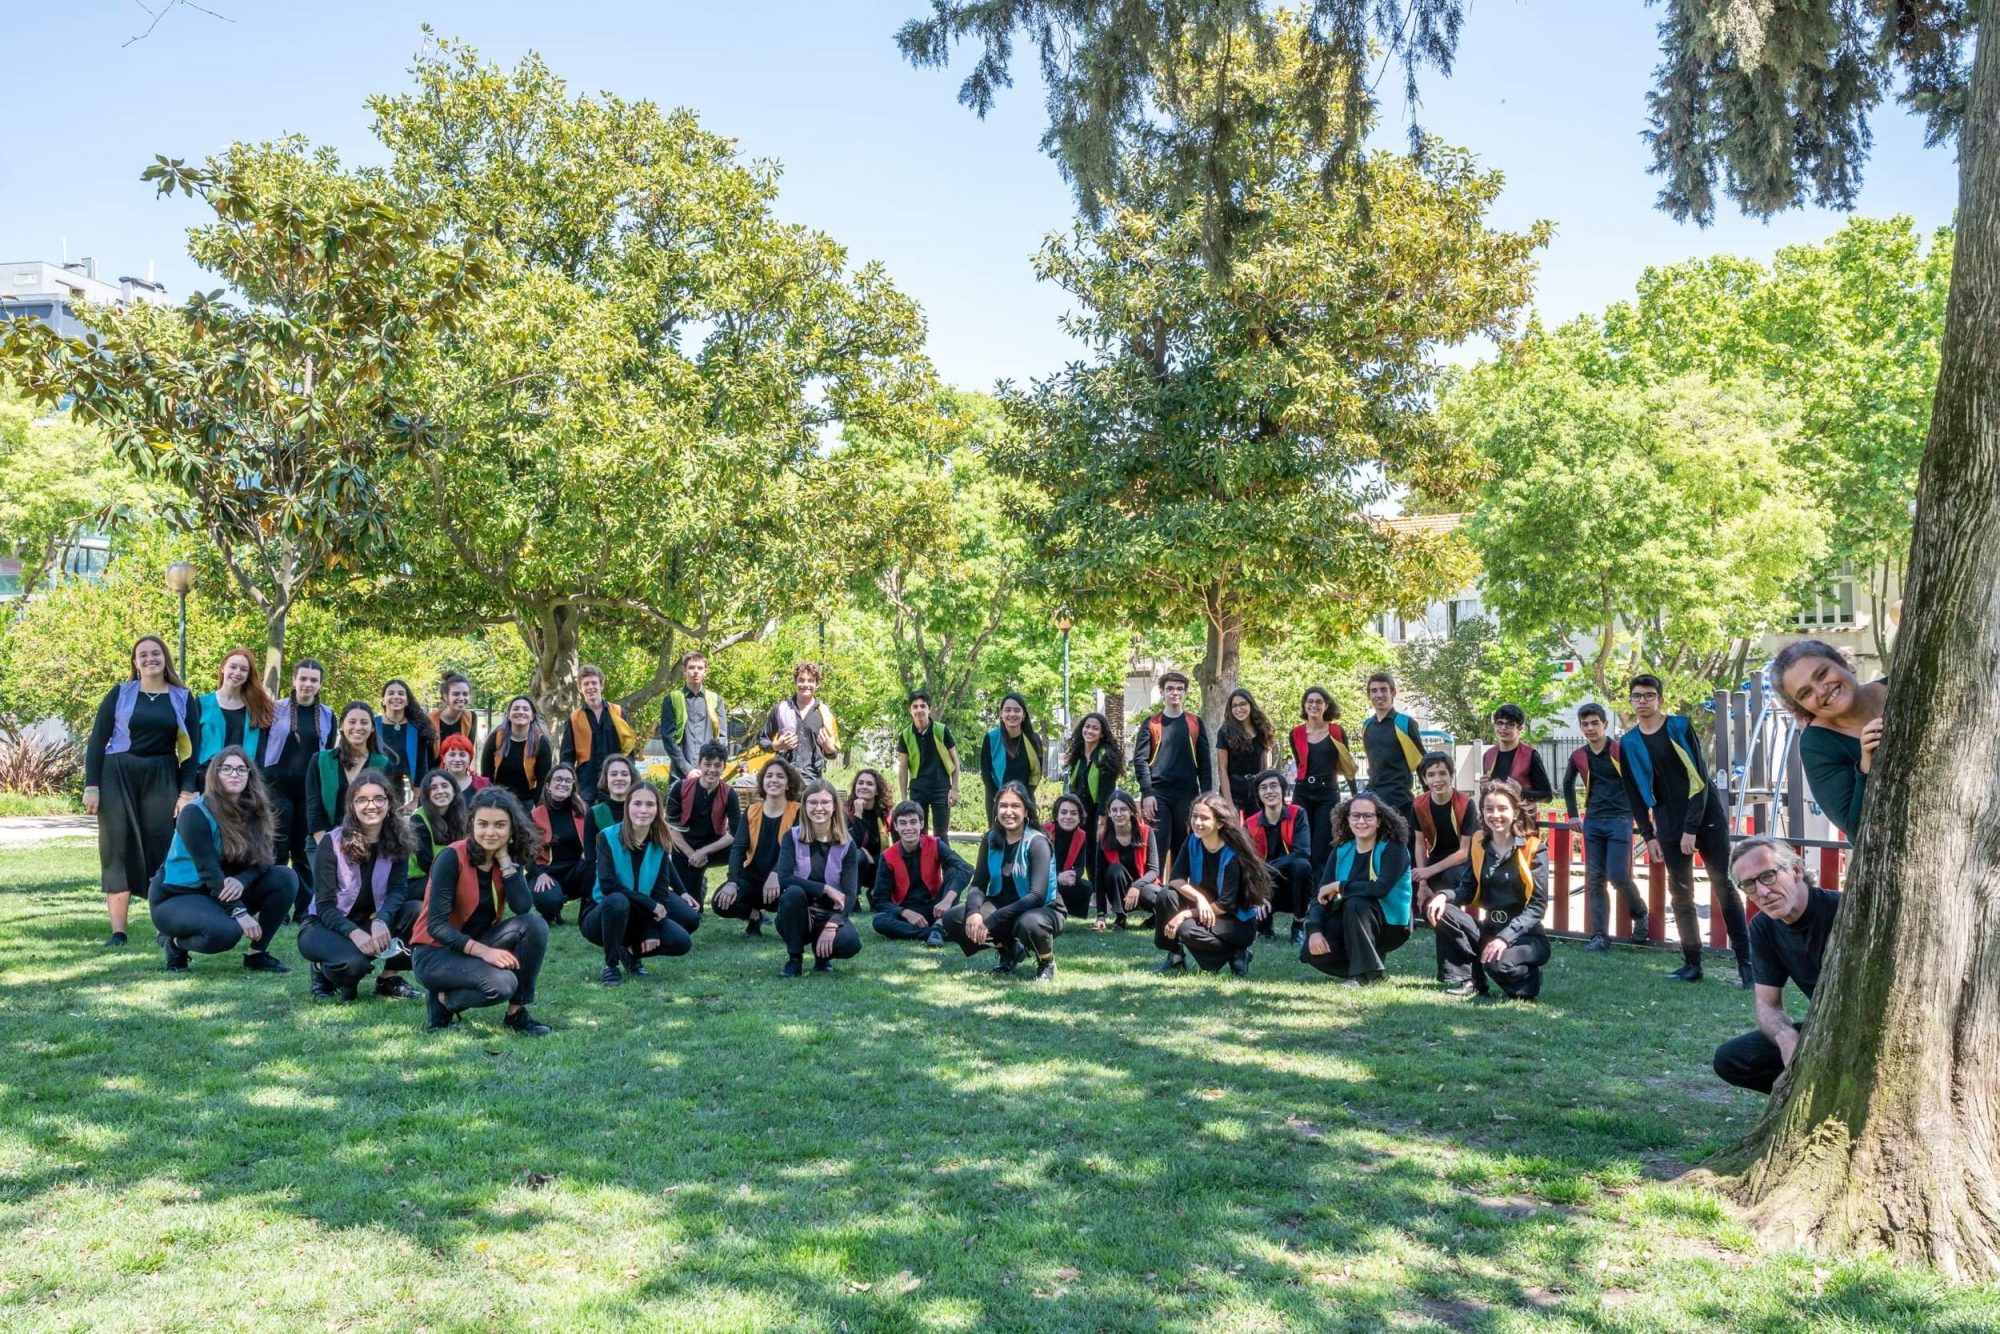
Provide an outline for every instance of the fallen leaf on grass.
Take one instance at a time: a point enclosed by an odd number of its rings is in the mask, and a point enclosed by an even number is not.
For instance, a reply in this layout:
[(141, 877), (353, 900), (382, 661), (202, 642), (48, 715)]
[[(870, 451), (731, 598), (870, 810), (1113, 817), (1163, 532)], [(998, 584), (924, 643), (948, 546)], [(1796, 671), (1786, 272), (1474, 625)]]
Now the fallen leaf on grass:
[(859, 1293), (871, 1291), (873, 1284), (869, 1282), (857, 1281), (849, 1281), (848, 1287), (850, 1291)]
[(1220, 1088), (1207, 1088), (1199, 1091), (1198, 1096), (1205, 1100), (1217, 1100), (1224, 1096), (1224, 1090)]
[(893, 1281), (898, 1295), (905, 1295), (921, 1287), (923, 1280), (906, 1269), (898, 1273)]
[(1064, 1283), (1076, 1281), (1080, 1276), (1079, 1271), (1073, 1268), (1064, 1267), (1055, 1271), (1055, 1276)]

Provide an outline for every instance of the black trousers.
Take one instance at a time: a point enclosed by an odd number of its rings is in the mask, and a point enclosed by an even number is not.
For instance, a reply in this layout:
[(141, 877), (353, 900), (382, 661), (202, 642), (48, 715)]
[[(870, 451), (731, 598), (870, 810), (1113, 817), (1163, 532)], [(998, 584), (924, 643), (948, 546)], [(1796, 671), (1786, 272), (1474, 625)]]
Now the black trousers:
[(1330, 821), (1332, 812), (1339, 804), (1339, 780), (1335, 779), (1332, 795), (1318, 798), (1305, 795), (1303, 791), (1295, 790), (1295, 801), (1306, 816), (1310, 835), (1310, 846), (1322, 861), (1331, 845)]
[[(167, 893), (165, 886), (156, 886), (149, 897), (150, 914), (155, 929), (168, 935), (185, 952), (217, 955), (232, 949), (245, 937), (231, 907), (205, 892)], [(274, 866), (236, 876), (244, 888), (239, 904), (255, 919), (263, 935), (250, 952), (266, 951), (291, 912), (297, 881), (288, 867)]]
[(602, 947), (606, 964), (613, 967), (627, 962), (626, 955), (644, 958), (648, 953), (644, 947), (647, 940), (659, 940), (659, 947), (650, 953), (671, 956), (685, 955), (692, 949), (691, 931), (682, 923), (687, 916), (699, 917), (683, 903), (670, 902), (666, 918), (657, 918), (648, 903), (634, 904), (632, 898), (622, 893), (614, 893), (587, 908), (580, 923), (581, 932), (587, 940)]
[[(1404, 841), (1414, 856), (1416, 832), (1414, 817), (1414, 796), (1408, 789), (1384, 789), (1371, 787), (1368, 792), (1396, 810), (1400, 814), (1410, 834)], [(1323, 851), (1323, 845), (1315, 843), (1315, 851)]]
[(1165, 934), (1166, 925), (1191, 902), (1174, 889), (1162, 888), (1157, 894), (1153, 907), (1155, 945), (1168, 954), (1192, 954), (1202, 971), (1216, 971), (1227, 965), (1234, 956), (1255, 943), (1257, 925), (1256, 921), (1244, 921), (1218, 910), (1213, 925), (1205, 925), (1193, 915), (1181, 923), (1172, 939)]
[(710, 903), (707, 908), (722, 917), (737, 920), (747, 920), (754, 914), (769, 914), (775, 911), (778, 900), (774, 899), (769, 905), (764, 901), (762, 883), (764, 876), (760, 875), (754, 885), (739, 884), (735, 901), (726, 908), (717, 903)]
[(438, 995), (442, 1003), (453, 1012), (499, 1004), (526, 1005), (534, 1001), (536, 983), (549, 940), (547, 922), (537, 914), (529, 913), (507, 918), (476, 937), (479, 943), (512, 952), (518, 959), (519, 970), (504, 969), (446, 947), (425, 945), (416, 948), (415, 973), (419, 984)]
[[(349, 995), (374, 970), (377, 959), (358, 950), (345, 935), (325, 927), (316, 920), (308, 919), (298, 930), (298, 948), (302, 957), (318, 965), (330, 983)], [(407, 946), (410, 932), (423, 908), (421, 898), (406, 901), (390, 924), (391, 934)], [(412, 966), (412, 959), (406, 955), (383, 966), (384, 976), (409, 970)], [(365, 929), (373, 923), (371, 917), (356, 924)]]
[(803, 888), (795, 885), (786, 888), (781, 894), (775, 916), (776, 930), (791, 957), (801, 957), (807, 953), (816, 953), (814, 947), (817, 938), (829, 922), (837, 922), (830, 959), (851, 959), (861, 951), (861, 938), (852, 923), (831, 910), (811, 901)]
[(1173, 862), (1179, 856), (1188, 836), (1188, 817), (1192, 802), (1199, 793), (1195, 788), (1171, 788), (1156, 784), (1154, 790), (1157, 807), (1156, 826), (1163, 832), (1162, 854), (1169, 864), (1161, 870), (1164, 877), (1174, 869)]
[(1778, 1047), (1761, 1032), (1753, 1030), (1721, 1044), (1713, 1055), (1713, 1067), (1716, 1074), (1725, 1082), (1734, 1086), (1768, 1094), (1785, 1068)]
[(1100, 869), (1098, 887), (1100, 901), (1108, 912), (1122, 916), (1128, 911), (1125, 905), (1125, 898), (1137, 878), (1129, 867), (1122, 863), (1105, 862)]
[(1310, 908), (1318, 888), (1313, 883), (1315, 869), (1307, 859), (1293, 854), (1284, 854), (1267, 863), (1273, 886), (1273, 912), (1288, 911), (1297, 919), (1303, 919)]
[(987, 934), (983, 943), (974, 944), (965, 931), (969, 908), (963, 902), (947, 913), (943, 924), (946, 937), (969, 957), (988, 947), (1010, 949), (1017, 940), (1024, 944), (1040, 963), (1054, 956), (1054, 940), (1063, 930), (1064, 916), (1057, 906), (1044, 904), (1033, 898), (1017, 898), (1003, 906), (988, 898), (970, 913), (985, 921)]
[(1412, 929), (1407, 925), (1392, 925), (1385, 920), (1381, 900), (1370, 898), (1336, 900), (1322, 918), (1321, 932), (1330, 950), (1322, 956), (1310, 952), (1310, 936), (1301, 946), (1299, 960), (1329, 976), (1369, 979), (1381, 976), (1385, 970), (1384, 957), (1408, 941)]
[[(938, 924), (928, 920), (921, 926), (912, 925), (902, 914), (902, 910), (884, 900), (884, 908), (873, 916), (871, 924), (876, 933), (892, 940), (911, 940), (924, 938)], [(924, 909), (914, 909), (920, 912)]]
[[(1721, 912), (1729, 942), (1740, 964), (1748, 958), (1747, 922), (1742, 900), (1728, 874), (1729, 842), (1726, 822), (1716, 807), (1713, 793), (1708, 814), (1696, 831), (1696, 850), (1709, 877), (1712, 910)], [(1694, 900), (1694, 855), (1681, 853), (1678, 833), (1660, 837), (1668, 877), (1670, 898), (1684, 958), (1697, 963), (1703, 948), (1703, 933)], [(1668, 821), (1664, 827), (1676, 827), (1676, 822)]]
[(674, 872), (686, 893), (692, 896), (701, 907), (707, 907), (707, 876), (710, 871), (720, 868), (726, 872), (727, 862), (727, 850), (712, 854), (704, 866), (697, 867), (677, 850), (669, 853)]
[(276, 783), (269, 785), (269, 794), (276, 821), (275, 846), (278, 864), (291, 866), (298, 881), (292, 913), (294, 920), (302, 920), (312, 896), (312, 865), (314, 845), (308, 833), (305, 791), (302, 784), (295, 790), (286, 790)]
[(941, 839), (948, 835), (951, 807), (948, 797), (948, 788), (940, 788), (920, 791), (912, 788), (909, 799), (924, 808), (925, 830)]
[(1086, 860), (1080, 857), (1075, 870), (1078, 878), (1072, 885), (1058, 885), (1058, 893), (1069, 916), (1083, 917), (1089, 914), (1096, 890), (1088, 873)]
[(1534, 999), (1541, 989), (1541, 967), (1550, 959), (1551, 947), (1547, 937), (1538, 930), (1523, 935), (1492, 963), (1482, 964), (1478, 956), (1484, 946), (1505, 924), (1477, 921), (1464, 909), (1454, 905), (1446, 908), (1435, 929), (1439, 980), (1449, 985), (1471, 980), (1484, 994), (1489, 977), (1506, 995), (1518, 999)]
[[(535, 868), (529, 876), (535, 910), (552, 921), (561, 911), (566, 902), (587, 898), (594, 883), (594, 869), (584, 860), (555, 862)], [(548, 875), (555, 883), (555, 888), (545, 890), (538, 887), (542, 875)]]

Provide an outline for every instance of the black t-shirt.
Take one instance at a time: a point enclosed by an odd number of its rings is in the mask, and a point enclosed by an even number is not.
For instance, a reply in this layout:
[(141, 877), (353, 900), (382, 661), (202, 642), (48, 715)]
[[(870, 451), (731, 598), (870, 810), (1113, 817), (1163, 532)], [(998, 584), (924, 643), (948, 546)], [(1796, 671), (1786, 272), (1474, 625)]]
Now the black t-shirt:
[(1225, 774), (1234, 787), (1246, 784), (1265, 767), (1268, 748), (1261, 743), (1254, 732), (1246, 728), (1239, 731), (1233, 724), (1223, 727), (1218, 733), (1222, 752)]
[[(1428, 862), (1434, 863), (1448, 858), (1457, 853), (1469, 831), (1459, 827), (1454, 817), (1453, 803), (1448, 799), (1440, 806), (1427, 791), (1416, 800), (1428, 804), (1435, 836), (1429, 840)], [(1475, 819), (1475, 807), (1469, 806), (1464, 816), (1469, 826)]]
[(1819, 978), (1824, 954), (1837, 914), (1841, 898), (1840, 893), (1817, 888), (1810, 890), (1806, 909), (1796, 922), (1786, 923), (1761, 912), (1749, 923), (1749, 950), (1753, 979), (1757, 984), (1781, 988), (1790, 980), (1810, 999)]
[[(737, 802), (736, 796), (725, 788), (723, 794), (722, 828), (717, 826), (714, 806), (716, 793), (714, 789), (703, 789), (697, 778), (686, 828), (682, 834), (690, 846), (697, 849), (708, 845), (734, 831), (729, 821)], [(673, 796), (677, 815), (681, 789), (676, 786)]]
[(1589, 751), (1587, 746), (1589, 773), (1589, 803), (1585, 815), (1591, 818), (1630, 819), (1630, 809), (1623, 780), (1618, 767), (1612, 759), (1610, 746), (1608, 742), (1602, 751)]
[(234, 746), (239, 747), (243, 746), (247, 716), (247, 707), (240, 706), (235, 709), (219, 706), (224, 723), (224, 732), (223, 743), (225, 747)]
[(943, 794), (949, 789), (950, 782), (940, 745), (947, 749), (956, 750), (956, 744), (948, 726), (935, 720), (930, 727), (920, 730), (911, 725), (918, 753), (918, 761), (911, 773), (909, 785), (912, 793), (916, 792)]
[(320, 704), (317, 700), (308, 707), (294, 704), (292, 710), (292, 730), (275, 762), (266, 772), (267, 780), (301, 800), (313, 757), (324, 747), (324, 739), (319, 736)]
[[(578, 822), (571, 808), (564, 806), (547, 809), (547, 815), (550, 826), (549, 855), (552, 864), (571, 864), (585, 859), (585, 845), (578, 829)], [(587, 818), (583, 827), (588, 830)]]

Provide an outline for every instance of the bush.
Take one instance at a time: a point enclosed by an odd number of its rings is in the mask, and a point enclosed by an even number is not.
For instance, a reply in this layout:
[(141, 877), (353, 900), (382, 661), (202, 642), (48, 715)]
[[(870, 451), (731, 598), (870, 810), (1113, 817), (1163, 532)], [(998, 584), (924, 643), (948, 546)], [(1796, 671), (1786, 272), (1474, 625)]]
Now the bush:
[(83, 746), (71, 737), (52, 737), (42, 732), (24, 731), (14, 719), (0, 719), (0, 791), (31, 797), (48, 797), (66, 793), (82, 770)]

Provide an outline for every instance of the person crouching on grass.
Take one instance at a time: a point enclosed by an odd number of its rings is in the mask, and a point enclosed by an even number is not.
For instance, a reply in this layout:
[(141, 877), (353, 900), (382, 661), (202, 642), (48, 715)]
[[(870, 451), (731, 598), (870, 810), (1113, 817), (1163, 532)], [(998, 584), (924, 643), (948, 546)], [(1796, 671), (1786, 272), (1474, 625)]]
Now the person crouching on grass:
[(809, 946), (815, 955), (814, 972), (830, 972), (833, 959), (850, 959), (859, 953), (862, 941), (849, 919), (858, 893), (861, 850), (850, 836), (838, 790), (821, 778), (805, 787), (798, 820), (784, 838), (775, 866), (782, 885), (775, 916), (776, 931), (786, 945), (787, 957), (781, 976), (799, 977), (803, 954)]
[(242, 964), (248, 970), (283, 973), (291, 970), (268, 952), (276, 932), (289, 915), (297, 885), (295, 873), (276, 862), (276, 815), (257, 769), (242, 746), (230, 745), (217, 752), (207, 763), (202, 794), (185, 805), (177, 815), (167, 858), (148, 886), (150, 912), (169, 972), (187, 972), (189, 953), (221, 954), (245, 939), (251, 943)]
[(476, 794), (469, 805), (469, 838), (440, 849), (428, 877), (422, 909), (412, 931), (417, 979), (427, 992), (428, 1027), (433, 1031), (451, 1026), (464, 1010), (500, 1004), (506, 1006), (505, 1026), (525, 1035), (542, 1036), (550, 1030), (529, 1012), (548, 941), (548, 923), (535, 911), (526, 873), (537, 851), (535, 831), (518, 801), (503, 788), (491, 787)]
[(359, 983), (383, 964), (374, 988), (378, 997), (414, 1000), (419, 994), (401, 975), (411, 967), (408, 945), (421, 904), (409, 897), (410, 862), (425, 846), (414, 828), (395, 809), (396, 780), (388, 770), (363, 770), (349, 786), (340, 824), (325, 835), (315, 850), (314, 890), (307, 919), (299, 928), (298, 944), (301, 955), (312, 963), (310, 994), (314, 1000), (355, 1000)]
[(1412, 885), (1407, 826), (1394, 809), (1368, 792), (1348, 800), (1334, 811), (1328, 824), (1334, 845), (1322, 864), (1321, 884), (1306, 922), (1306, 937), (1299, 959), (1329, 976), (1344, 979), (1343, 985), (1365, 985), (1380, 981), (1385, 973), (1384, 956), (1407, 942), (1410, 934)]
[(645, 976), (644, 957), (654, 953), (680, 957), (691, 950), (691, 932), (699, 923), (699, 913), (679, 883), (670, 858), (671, 836), (661, 793), (651, 782), (641, 782), (628, 793), (623, 820), (597, 835), (594, 854), (596, 881), (591, 903), (579, 923), (584, 938), (604, 949), (605, 964), (600, 980), (608, 986), (622, 983), (621, 966), (636, 976)]
[(1266, 867), (1238, 823), (1226, 797), (1210, 791), (1194, 798), (1188, 809), (1189, 836), (1172, 861), (1169, 886), (1159, 892), (1155, 907), (1155, 942), (1166, 956), (1156, 971), (1173, 972), (1185, 968), (1185, 954), (1193, 954), (1202, 972), (1216, 972), (1226, 965), (1239, 978), (1248, 976), (1258, 924), (1270, 911), (1269, 878)]
[(945, 915), (945, 936), (970, 956), (991, 945), (1000, 956), (993, 972), (1012, 975), (1028, 952), (1033, 951), (1038, 964), (1034, 982), (1055, 980), (1054, 940), (1065, 922), (1049, 838), (1036, 826), (1036, 814), (1029, 790), (1020, 782), (1008, 781), (995, 793), (993, 825), (981, 842), (964, 903)]
[(951, 849), (945, 836), (925, 833), (926, 809), (914, 799), (900, 803), (891, 814), (894, 840), (884, 851), (878, 872), (877, 903), (880, 909), (873, 919), (873, 929), (884, 937), (901, 940), (920, 939), (928, 946), (944, 945), (943, 920), (958, 901), (973, 875), (970, 866)]

